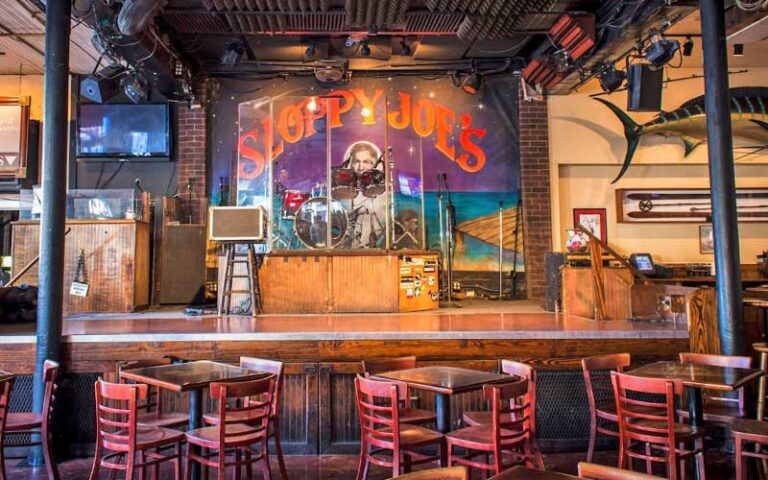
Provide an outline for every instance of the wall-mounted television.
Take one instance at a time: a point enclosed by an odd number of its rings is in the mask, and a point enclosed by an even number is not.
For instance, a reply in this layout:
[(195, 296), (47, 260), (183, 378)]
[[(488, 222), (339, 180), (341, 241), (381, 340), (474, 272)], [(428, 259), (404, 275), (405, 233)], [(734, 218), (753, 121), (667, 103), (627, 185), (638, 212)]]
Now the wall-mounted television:
[(143, 159), (169, 158), (171, 154), (169, 107), (167, 103), (131, 104), (90, 104), (84, 103), (79, 105), (77, 124), (77, 156), (81, 158), (102, 159), (120, 158), (125, 159)]

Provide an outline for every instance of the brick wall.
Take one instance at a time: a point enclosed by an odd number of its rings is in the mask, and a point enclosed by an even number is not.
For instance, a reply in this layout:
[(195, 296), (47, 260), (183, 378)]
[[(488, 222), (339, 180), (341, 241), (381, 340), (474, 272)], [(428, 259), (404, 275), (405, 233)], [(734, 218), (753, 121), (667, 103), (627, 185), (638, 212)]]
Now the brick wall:
[(552, 251), (550, 185), (549, 164), (547, 102), (526, 102), (521, 97), (519, 103), (521, 174), (521, 190), (523, 205), (523, 232), (525, 255), (527, 293), (530, 300), (540, 300), (544, 299), (545, 283), (544, 258), (546, 253)]
[(193, 223), (205, 223), (206, 217), (208, 182), (207, 170), (209, 161), (208, 148), (209, 131), (207, 124), (207, 103), (206, 86), (204, 82), (198, 90), (197, 97), (203, 108), (191, 108), (185, 104), (178, 104), (177, 111), (178, 132), (177, 137), (177, 148), (176, 152), (178, 169), (178, 192), (180, 196), (184, 218), (182, 222), (187, 222), (190, 215)]

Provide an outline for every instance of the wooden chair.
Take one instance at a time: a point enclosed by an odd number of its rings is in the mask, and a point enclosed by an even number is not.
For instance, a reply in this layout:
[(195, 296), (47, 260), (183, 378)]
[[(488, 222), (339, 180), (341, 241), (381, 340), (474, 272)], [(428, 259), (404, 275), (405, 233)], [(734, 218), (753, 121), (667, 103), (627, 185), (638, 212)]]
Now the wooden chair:
[[(418, 407), (418, 397), (410, 397), (410, 390), (406, 384), (402, 384), (402, 388), (399, 391), (401, 395), (399, 414), (400, 422), (419, 425), (436, 422), (436, 412), (417, 408), (412, 408), (415, 403)], [(362, 360), (362, 367), (366, 377), (385, 372), (415, 368), (417, 360), (415, 356), (368, 360)]]
[[(677, 480), (683, 473), (678, 470), (678, 462), (682, 465), (685, 460), (696, 458), (703, 476), (704, 469), (703, 430), (688, 425), (676, 422), (676, 401), (683, 395), (683, 382), (673, 380), (637, 377), (612, 371), (611, 376), (616, 400), (620, 439), (619, 460), (619, 469), (627, 466), (632, 470), (632, 459), (645, 460), (647, 474), (651, 475), (653, 462), (667, 464), (668, 479)], [(663, 396), (664, 401), (644, 400), (638, 399), (648, 395), (656, 395)], [(687, 449), (685, 444), (694, 444), (693, 448)], [(654, 450), (662, 452), (655, 455)]]
[[(366, 479), (370, 463), (392, 469), (392, 476), (399, 476), (402, 471), (409, 473), (412, 465), (440, 460), (440, 467), (445, 465), (445, 448), (444, 437), (441, 433), (419, 426), (400, 422), (398, 406), (404, 386), (401, 382), (380, 381), (358, 376), (355, 379), (355, 389), (361, 432), (361, 450), (356, 480)], [(432, 456), (417, 452), (416, 449), (432, 446), (438, 447), (438, 456)], [(387, 452), (391, 452), (391, 461), (384, 457)]]
[[(55, 393), (57, 389), (56, 381), (60, 364), (51, 360), (45, 360), (43, 369), (44, 393), (42, 413), (28, 412), (12, 412), (7, 414), (5, 426), (5, 435), (16, 435), (29, 440), (21, 442), (17, 441), (13, 445), (20, 447), (42, 446), (43, 454), (48, 480), (59, 480), (59, 473), (52, 452), (50, 427), (55, 401)], [(32, 441), (30, 435), (39, 435), (40, 441)]]
[[(269, 417), (270, 429), (267, 437), (273, 438), (277, 457), (281, 474), (283, 480), (287, 480), (287, 470), (284, 461), (280, 438), (280, 425), (279, 421), (280, 405), (279, 400), (282, 394), (283, 375), (284, 364), (282, 362), (251, 357), (240, 357), (240, 367), (256, 371), (263, 371), (268, 372), (274, 375), (276, 379), (275, 392), (272, 398)], [(227, 422), (232, 423), (238, 423), (244, 420), (251, 420), (243, 417), (249, 413), (230, 412)], [(218, 413), (211, 413), (203, 417), (206, 424), (213, 425), (218, 425), (220, 422), (220, 417)]]
[[(5, 427), (7, 419), (7, 412), (10, 401), (10, 394), (14, 381), (14, 376), (10, 376), (0, 379), (0, 445), (2, 445), (5, 439)], [(5, 465), (3, 448), (0, 448), (0, 480), (7, 480), (8, 478), (5, 472)]]
[(409, 473), (395, 477), (390, 478), (389, 480), (394, 480), (395, 478), (399, 480), (469, 480), (469, 474), (467, 468), (463, 466), (455, 466), (451, 467), (430, 469)]
[[(163, 407), (163, 398), (162, 391), (158, 388), (147, 385), (147, 398), (137, 406), (138, 412), (138, 418), (137, 422), (140, 426), (151, 427), (177, 428), (187, 426), (189, 419), (188, 414), (182, 413), (165, 411)], [(116, 372), (119, 383), (125, 383), (121, 377), (122, 370), (144, 368), (171, 364), (171, 358), (162, 358), (149, 360), (127, 361), (117, 362), (116, 367)]]
[[(218, 411), (219, 424), (189, 431), (186, 435), (188, 446), (185, 478), (189, 479), (193, 460), (203, 466), (217, 469), (217, 479), (224, 480), (227, 467), (235, 467), (235, 478), (239, 478), (239, 473), (242, 466), (246, 466), (250, 475), (252, 464), (261, 461), (262, 465), (262, 473), (265, 479), (271, 478), (268, 462), (268, 433), (272, 401), (276, 391), (276, 376), (271, 376), (251, 381), (220, 383), (211, 383), (210, 388), (210, 397), (218, 402)], [(191, 449), (192, 444), (207, 450), (209, 453), (193, 454)], [(242, 399), (241, 406), (229, 406), (229, 399)], [(230, 461), (226, 460), (227, 451), (232, 451), (234, 458)], [(237, 423), (233, 423), (228, 420), (233, 415), (241, 420)], [(260, 450), (252, 448), (253, 444), (260, 444)]]
[[(152, 467), (154, 478), (158, 478), (160, 463), (170, 461), (174, 463), (174, 479), (181, 480), (181, 462), (182, 454), (181, 445), (185, 434), (177, 430), (161, 427), (146, 427), (138, 424), (138, 407), (147, 397), (147, 384), (118, 384), (106, 382), (100, 379), (95, 384), (97, 438), (95, 456), (89, 480), (97, 480), (101, 467), (113, 470), (121, 470), (126, 472), (125, 479), (132, 480), (136, 471), (140, 472), (140, 478), (145, 478), (144, 472), (147, 467)], [(161, 453), (164, 448), (174, 446), (174, 452), (170, 454)], [(139, 456), (138, 462), (136, 456), (137, 452)], [(111, 452), (104, 455), (105, 451)]]
[(661, 477), (620, 469), (613, 467), (583, 462), (578, 463), (578, 474), (579, 478), (583, 478), (591, 480), (663, 480), (663, 477)]
[[(736, 397), (719, 396), (703, 392), (703, 418), (705, 422), (729, 426), (736, 420), (747, 416), (745, 404), (745, 388), (738, 389)], [(681, 363), (718, 366), (723, 367), (752, 368), (752, 357), (681, 352), (679, 358)], [(689, 415), (688, 409), (678, 409), (678, 415), (687, 419)]]
[(631, 364), (631, 358), (629, 353), (599, 355), (582, 358), (581, 362), (590, 411), (590, 433), (587, 456), (587, 462), (593, 461), (597, 433), (619, 438), (618, 427), (607, 428), (608, 424), (617, 424), (616, 404), (613, 398), (613, 389), (609, 382), (598, 382), (593, 376), (594, 371), (612, 371), (621, 372)]
[[(765, 447), (768, 447), (768, 422), (749, 419), (741, 419), (733, 422), (732, 427), (732, 432), (735, 444), (736, 468), (736, 480), (744, 480), (757, 477), (747, 477), (747, 458), (757, 458), (763, 460), (763, 463), (768, 460), (768, 454), (765, 453)], [(755, 445), (755, 449), (745, 448), (751, 445)]]
[[(501, 371), (505, 374), (528, 380), (530, 401), (531, 405), (530, 421), (530, 425), (532, 445), (533, 452), (536, 460), (537, 468), (544, 470), (544, 464), (538, 444), (536, 430), (536, 392), (537, 378), (535, 369), (531, 366), (524, 363), (503, 359), (501, 361)], [(492, 415), (492, 411), (468, 411), (463, 413), (463, 420), (468, 426), (473, 426), (491, 423)]]
[[(758, 392), (757, 407), (756, 411), (758, 420), (765, 420), (766, 395), (768, 395), (767, 389), (768, 381), (765, 375), (759, 378), (758, 383)], [(754, 343), (753, 346), (754, 350), (759, 354), (760, 362), (760, 369), (768, 373), (768, 343)]]
[[(446, 434), (449, 467), (456, 463), (485, 471), (491, 471), (497, 474), (513, 465), (525, 464), (530, 467), (534, 466), (534, 455), (532, 451), (532, 435), (530, 424), (532, 407), (528, 380), (524, 379), (516, 382), (485, 385), (483, 389), (484, 396), (491, 405), (491, 423), (467, 427)], [(454, 456), (453, 447), (461, 447), (467, 450), (467, 454), (463, 456)], [(512, 457), (512, 461), (504, 464), (503, 457), (504, 452)], [(479, 455), (485, 455), (486, 462), (471, 459)], [(492, 463), (487, 460), (488, 453), (494, 456)]]

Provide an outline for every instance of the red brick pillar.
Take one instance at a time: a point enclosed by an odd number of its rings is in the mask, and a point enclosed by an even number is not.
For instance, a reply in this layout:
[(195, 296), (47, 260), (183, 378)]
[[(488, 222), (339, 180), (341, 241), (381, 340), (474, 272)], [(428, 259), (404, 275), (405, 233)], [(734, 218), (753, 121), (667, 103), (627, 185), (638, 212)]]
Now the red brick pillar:
[(545, 276), (544, 261), (546, 253), (552, 251), (550, 183), (550, 175), (548, 141), (548, 118), (546, 101), (524, 101), (521, 96), (519, 102), (519, 126), (521, 177), (521, 191), (523, 206), (523, 232), (527, 293), (529, 300), (543, 300), (545, 292)]
[(178, 132), (176, 141), (177, 147), (176, 154), (177, 162), (178, 192), (181, 202), (183, 215), (182, 222), (187, 223), (191, 215), (192, 223), (205, 223), (208, 198), (208, 138), (209, 132), (207, 126), (207, 91), (206, 84), (202, 83), (197, 94), (195, 104), (191, 107), (185, 104), (179, 104), (177, 111)]

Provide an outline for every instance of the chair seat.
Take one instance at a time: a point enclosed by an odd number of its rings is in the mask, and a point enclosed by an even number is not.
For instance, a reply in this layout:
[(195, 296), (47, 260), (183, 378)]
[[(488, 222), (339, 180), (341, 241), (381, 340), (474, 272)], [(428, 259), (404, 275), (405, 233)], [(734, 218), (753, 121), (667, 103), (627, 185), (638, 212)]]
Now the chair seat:
[[(399, 419), (401, 424), (420, 424), (434, 422), (436, 421), (436, 412), (422, 409), (410, 409), (400, 408), (398, 411)], [(383, 418), (388, 418), (389, 414), (379, 414)]]
[[(264, 414), (264, 409), (257, 409), (253, 410), (239, 411), (227, 412), (227, 424), (242, 423), (248, 423), (255, 420), (261, 420)], [(203, 416), (203, 421), (209, 425), (220, 425), (220, 417), (218, 413), (211, 413)]]
[[(406, 449), (411, 449), (442, 442), (444, 435), (439, 432), (415, 425), (406, 424), (400, 423), (400, 447)], [(390, 428), (377, 429), (377, 432), (385, 433), (389, 433), (393, 430)]]
[[(226, 430), (229, 435), (226, 439), (226, 447), (233, 446), (246, 445), (260, 441), (263, 439), (265, 431), (262, 429), (256, 432), (252, 432), (255, 427), (243, 424), (227, 424)], [(209, 426), (186, 432), (187, 442), (208, 448), (218, 448), (220, 444), (220, 426)]]
[[(715, 404), (711, 405), (705, 405), (703, 411), (703, 420), (706, 422), (730, 425), (736, 420), (746, 417), (746, 412), (740, 411), (738, 407), (739, 406), (723, 404)], [(679, 416), (687, 419), (690, 416), (688, 410), (679, 409), (677, 412)]]
[[(490, 425), (492, 421), (492, 412), (488, 411), (469, 411), (463, 413), (463, 420), (468, 426)], [(501, 415), (502, 423), (513, 422), (513, 417), (512, 413), (506, 413)]]
[(734, 437), (739, 437), (745, 440), (768, 444), (768, 422), (749, 419), (740, 419), (733, 422), (731, 430)]
[[(136, 448), (139, 450), (144, 450), (174, 443), (182, 441), (184, 437), (184, 432), (172, 429), (159, 427), (143, 427), (139, 426), (136, 431)], [(106, 440), (104, 444), (106, 448), (115, 451), (128, 451), (128, 443)], [(128, 431), (119, 431), (116, 435), (122, 435), (128, 438)]]
[(32, 429), (41, 428), (42, 424), (42, 417), (40, 413), (26, 412), (14, 412), (8, 414), (5, 427), (7, 431), (23, 431)]
[(145, 427), (163, 427), (168, 428), (182, 426), (188, 424), (188, 415), (183, 413), (175, 413), (161, 412), (159, 415), (155, 412), (145, 412), (139, 414), (137, 418), (137, 425)]
[[(481, 425), (466, 427), (446, 434), (446, 439), (451, 445), (480, 450), (493, 450), (494, 435), (492, 426), (488, 424)], [(521, 431), (511, 430), (507, 429), (501, 429), (501, 436), (507, 436), (524, 433)], [(517, 445), (519, 441), (503, 441), (503, 447)]]
[[(675, 435), (678, 440), (685, 440), (702, 435), (702, 430), (687, 424), (681, 423), (675, 423)], [(630, 422), (633, 425), (656, 428), (666, 429), (667, 425), (666, 421), (657, 420), (637, 419)], [(661, 438), (666, 438), (666, 431), (658, 433), (646, 432), (641, 432), (649, 436), (657, 436)]]

